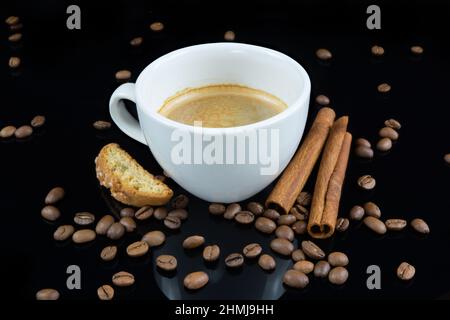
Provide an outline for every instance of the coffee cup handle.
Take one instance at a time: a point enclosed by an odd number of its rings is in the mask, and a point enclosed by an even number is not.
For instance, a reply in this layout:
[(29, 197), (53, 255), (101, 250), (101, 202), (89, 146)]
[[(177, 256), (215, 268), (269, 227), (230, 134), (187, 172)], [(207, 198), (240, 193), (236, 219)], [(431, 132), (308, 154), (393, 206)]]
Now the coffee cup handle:
[(126, 99), (136, 103), (135, 92), (135, 83), (126, 83), (119, 86), (113, 93), (110, 99), (109, 104), (109, 108), (110, 114), (112, 119), (119, 128), (126, 134), (130, 137), (144, 144), (147, 144), (143, 133), (138, 121), (128, 112), (123, 101), (121, 100)]

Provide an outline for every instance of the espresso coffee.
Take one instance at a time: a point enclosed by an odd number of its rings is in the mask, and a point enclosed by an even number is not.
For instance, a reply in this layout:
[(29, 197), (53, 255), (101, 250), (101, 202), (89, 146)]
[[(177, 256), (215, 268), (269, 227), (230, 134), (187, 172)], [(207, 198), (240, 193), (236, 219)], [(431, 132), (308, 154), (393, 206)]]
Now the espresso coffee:
[(194, 125), (194, 122), (201, 122), (201, 127), (218, 128), (233, 127), (247, 125), (267, 119), (285, 110), (287, 106), (282, 100), (270, 94), (263, 91), (239, 85), (231, 84), (219, 84), (187, 89), (169, 98), (159, 110), (160, 114), (172, 120), (185, 124)]

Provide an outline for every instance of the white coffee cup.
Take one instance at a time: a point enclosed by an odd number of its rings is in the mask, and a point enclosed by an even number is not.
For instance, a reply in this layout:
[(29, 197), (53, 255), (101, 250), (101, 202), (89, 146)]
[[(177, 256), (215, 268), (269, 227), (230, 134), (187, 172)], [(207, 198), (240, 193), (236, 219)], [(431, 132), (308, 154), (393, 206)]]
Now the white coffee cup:
[[(143, 70), (135, 83), (124, 83), (116, 89), (110, 98), (110, 111), (112, 119), (122, 131), (135, 140), (148, 145), (156, 160), (175, 182), (192, 194), (207, 201), (226, 203), (241, 201), (259, 192), (271, 183), (287, 165), (297, 149), (303, 133), (307, 116), (311, 86), (308, 74), (295, 60), (279, 52), (262, 47), (238, 43), (210, 43), (183, 48), (167, 54), (154, 61)], [(265, 130), (269, 132), (277, 132), (279, 143), (276, 150), (278, 158), (278, 168), (269, 174), (262, 174), (263, 168), (267, 167), (267, 163), (214, 163), (191, 164), (174, 161), (173, 151), (180, 142), (172, 137), (175, 131), (190, 137), (198, 136), (198, 128), (170, 120), (157, 112), (166, 100), (183, 89), (223, 83), (238, 84), (265, 91), (283, 100), (289, 107), (273, 117), (262, 121), (243, 126), (228, 128), (202, 128), (203, 137), (230, 137), (241, 137)], [(127, 99), (136, 103), (139, 122), (129, 114), (121, 99)], [(230, 150), (224, 149), (224, 159), (231, 154)], [(246, 153), (254, 151), (245, 143)], [(209, 142), (202, 141), (202, 149)], [(195, 152), (193, 144), (191, 151)]]

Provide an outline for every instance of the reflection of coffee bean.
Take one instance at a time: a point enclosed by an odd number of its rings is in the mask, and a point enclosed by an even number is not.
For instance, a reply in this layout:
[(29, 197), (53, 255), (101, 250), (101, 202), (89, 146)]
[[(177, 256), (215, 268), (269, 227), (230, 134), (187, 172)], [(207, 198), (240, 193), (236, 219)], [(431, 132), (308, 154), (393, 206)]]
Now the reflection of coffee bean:
[(397, 130), (401, 129), (401, 125), (399, 121), (396, 120), (391, 118), (392, 119), (385, 120), (384, 125), (393, 129)]
[(307, 222), (305, 221), (296, 221), (292, 226), (292, 230), (297, 234), (302, 235), (300, 234), (305, 234), (307, 230)]
[(100, 300), (112, 300), (114, 296), (114, 289), (109, 285), (101, 285), (97, 290), (97, 294)]
[(135, 280), (134, 276), (130, 273), (125, 271), (121, 271), (119, 272), (118, 272), (112, 276), (112, 280), (113, 284), (119, 287), (123, 287), (130, 286), (134, 284)]
[(135, 218), (140, 221), (145, 220), (151, 217), (153, 214), (154, 209), (150, 206), (144, 206), (135, 212)]
[(41, 214), (43, 218), (50, 221), (54, 221), (60, 217), (60, 213), (59, 209), (51, 205), (47, 205), (41, 210)]
[(346, 218), (340, 217), (339, 219), (338, 217), (336, 224), (336, 228), (335, 226), (336, 231), (340, 232), (344, 232), (348, 229), (349, 225), (349, 220)]
[(389, 219), (385, 221), (385, 224), (388, 230), (393, 231), (399, 231), (405, 228), (407, 224), (406, 220), (402, 219)]
[(376, 181), (372, 176), (368, 175), (364, 175), (360, 177), (357, 182), (359, 186), (363, 189), (368, 190), (370, 190), (374, 188), (376, 184)]
[(309, 206), (311, 202), (312, 198), (311, 194), (307, 192), (301, 192), (297, 198), (296, 199), (296, 203), (300, 205), (301, 206)]
[(167, 217), (175, 217), (180, 219), (181, 220), (186, 220), (188, 217), (188, 212), (184, 209), (179, 208), (181, 209), (176, 209), (169, 211)]
[(181, 220), (179, 218), (175, 217), (169, 217), (169, 216), (164, 219), (164, 225), (168, 228), (173, 230), (176, 229), (180, 228), (181, 224)]
[(259, 266), (264, 270), (268, 271), (272, 270), (276, 268), (276, 263), (275, 259), (271, 256), (267, 254), (264, 254), (259, 257), (258, 262)]
[(43, 126), (46, 120), (45, 116), (40, 115), (36, 115), (31, 121), (30, 123), (32, 127), (37, 128)]
[(280, 215), (276, 210), (272, 209), (266, 209), (263, 214), (263, 216), (272, 220), (277, 220), (280, 216)]
[(282, 215), (278, 218), (277, 223), (279, 225), (292, 225), (297, 220), (295, 216), (291, 214), (284, 214), (286, 215)]
[(331, 269), (328, 275), (328, 280), (329, 278), (330, 283), (337, 285), (341, 285), (345, 283), (347, 281), (348, 277), (348, 272), (346, 268), (342, 267), (336, 267), (332, 269)]
[(242, 266), (242, 265), (244, 261), (244, 257), (239, 253), (232, 253), (225, 258), (225, 262), (226, 266), (232, 268), (236, 268)]
[(300, 260), (293, 265), (293, 269), (303, 272), (304, 274), (308, 274), (312, 272), (314, 268), (314, 264), (312, 262), (305, 260)]
[(406, 262), (402, 262), (397, 269), (397, 274), (398, 278), (405, 281), (410, 280), (414, 277), (415, 273), (415, 267), (410, 264)]
[(157, 220), (164, 220), (167, 216), (168, 212), (166, 208), (164, 207), (159, 207), (155, 209), (153, 215)]
[(262, 215), (264, 211), (264, 209), (263, 205), (257, 202), (251, 202), (247, 204), (247, 209), (251, 212), (256, 216)]
[(246, 245), (243, 249), (243, 254), (248, 258), (254, 258), (258, 256), (262, 251), (262, 247), (257, 243), (253, 243)]
[(341, 252), (333, 252), (328, 255), (328, 262), (329, 262), (331, 266), (336, 267), (340, 266), (343, 267), (349, 264), (349, 260), (346, 254)]
[(285, 225), (280, 225), (275, 231), (275, 233), (276, 237), (281, 238), (283, 238), (292, 242), (294, 239), (294, 231), (289, 226)]
[(295, 288), (300, 288), (298, 289), (304, 288), (309, 284), (309, 280), (307, 276), (302, 272), (297, 270), (293, 269), (289, 270), (284, 274), (283, 281), (285, 285)]
[(238, 223), (243, 224), (249, 224), (253, 222), (255, 217), (253, 213), (249, 211), (241, 211), (236, 214), (235, 219)]
[(102, 217), (97, 223), (95, 230), (98, 235), (106, 235), (106, 234), (108, 230), (114, 222), (114, 218), (110, 215), (106, 215)]
[(203, 251), (203, 256), (204, 260), (209, 262), (216, 261), (219, 257), (220, 253), (220, 249), (218, 245), (208, 245), (210, 246), (206, 246)]
[(147, 232), (142, 238), (141, 240), (144, 241), (151, 247), (159, 246), (159, 245), (163, 244), (166, 238), (165, 234), (162, 232), (158, 230), (154, 230), (154, 231)]
[(57, 290), (49, 288), (39, 290), (36, 294), (36, 300), (58, 300), (60, 296), (59, 292)]
[(79, 212), (75, 214), (74, 218), (74, 222), (77, 224), (82, 226), (91, 224), (95, 221), (95, 217), (92, 213), (88, 212)]
[(177, 265), (177, 260), (174, 256), (170, 255), (161, 255), (156, 258), (156, 265), (161, 269), (167, 271), (171, 271), (176, 269)]
[(206, 239), (202, 236), (198, 235), (194, 235), (186, 238), (183, 242), (182, 246), (186, 249), (193, 249), (198, 247), (204, 244), (205, 240)]
[(224, 214), (224, 218), (230, 220), (234, 219), (237, 213), (241, 211), (241, 207), (240, 205), (236, 203), (233, 203), (228, 205)]
[(105, 261), (109, 261), (113, 260), (116, 256), (117, 252), (117, 246), (111, 245), (112, 246), (107, 246), (103, 248), (100, 254), (101, 259)]
[(315, 276), (319, 278), (326, 278), (331, 268), (330, 264), (327, 261), (321, 260), (317, 262), (314, 267), (314, 276)]
[(54, 187), (56, 188), (51, 189), (47, 195), (45, 199), (45, 204), (54, 204), (59, 201), (64, 197), (65, 193), (64, 189), (61, 187)]
[(360, 220), (364, 217), (365, 211), (364, 213), (364, 208), (358, 205), (354, 205), (351, 210), (349, 215), (351, 220)]
[(222, 204), (217, 203), (213, 203), (209, 205), (209, 212), (213, 215), (221, 215), (225, 213), (226, 207)]
[(295, 262), (303, 260), (307, 260), (306, 259), (304, 252), (300, 249), (297, 249), (293, 251), (291, 255), (292, 260)]
[(144, 255), (148, 252), (149, 248), (147, 242), (143, 241), (136, 241), (128, 246), (126, 249), (128, 256), (133, 257), (139, 257)]
[(33, 133), (33, 129), (31, 126), (27, 125), (22, 125), (24, 126), (21, 126), (15, 130), (14, 135), (17, 139), (23, 139), (29, 137)]
[(98, 120), (93, 123), (93, 127), (97, 130), (101, 130), (99, 131), (110, 129), (111, 127), (111, 123), (108, 121)]
[(430, 232), (430, 229), (426, 222), (422, 219), (418, 218), (411, 220), (411, 225), (413, 228), (415, 230), (420, 233), (427, 234), (431, 233)]
[(264, 217), (258, 217), (255, 222), (255, 228), (260, 231), (264, 233), (270, 234), (275, 230), (277, 226), (276, 226), (275, 222), (268, 218)]
[(125, 228), (126, 232), (133, 232), (136, 228), (137, 227), (136, 222), (132, 219), (134, 218), (128, 217), (122, 217), (119, 221)]
[(270, 246), (272, 250), (282, 255), (291, 255), (294, 249), (294, 245), (288, 240), (281, 238), (276, 238), (271, 241)]
[(376, 218), (380, 218), (381, 216), (381, 211), (379, 207), (373, 202), (366, 202), (364, 205), (364, 209), (365, 213), (367, 216), (371, 216)]
[(109, 228), (106, 233), (107, 237), (113, 240), (115, 240), (119, 239), (123, 236), (125, 232), (125, 228), (121, 223), (117, 222), (114, 222)]
[(79, 244), (86, 243), (92, 241), (96, 238), (96, 234), (93, 230), (87, 229), (81, 229), (72, 234), (72, 238), (73, 242)]
[(54, 239), (58, 241), (63, 241), (71, 237), (75, 230), (75, 228), (71, 225), (60, 225), (55, 231), (53, 235)]
[(311, 241), (302, 241), (301, 246), (304, 253), (309, 257), (316, 260), (323, 259), (325, 256), (325, 254), (321, 248), (316, 245), (316, 244)]
[(188, 206), (189, 202), (189, 198), (185, 195), (183, 194), (179, 194), (179, 195), (171, 199), (171, 207), (175, 209), (184, 209)]
[(383, 127), (379, 132), (379, 136), (382, 138), (388, 138), (391, 140), (397, 140), (399, 136), (398, 132), (393, 129), (394, 128), (388, 127)]
[(324, 48), (321, 48), (316, 51), (316, 55), (319, 59), (324, 60), (328, 60), (332, 58), (332, 54), (329, 50)]
[(198, 272), (193, 272), (188, 274), (184, 279), (183, 283), (186, 288), (191, 290), (195, 290), (199, 289), (203, 287), (208, 283), (209, 279), (208, 275), (204, 272), (202, 271), (196, 271)]
[(386, 225), (380, 220), (372, 216), (366, 216), (363, 221), (366, 226), (370, 229), (378, 234), (385, 234), (387, 230), (386, 227)]

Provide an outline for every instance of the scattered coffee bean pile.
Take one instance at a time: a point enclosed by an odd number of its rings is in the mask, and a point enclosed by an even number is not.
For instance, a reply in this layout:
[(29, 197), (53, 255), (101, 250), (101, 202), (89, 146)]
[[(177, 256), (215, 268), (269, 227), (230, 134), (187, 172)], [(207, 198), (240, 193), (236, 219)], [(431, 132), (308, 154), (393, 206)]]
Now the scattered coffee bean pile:
[(17, 129), (16, 127), (12, 125), (8, 125), (4, 127), (0, 130), (0, 138), (5, 139), (6, 139), (10, 138), (14, 136), (17, 139), (24, 139), (30, 137), (33, 133), (34, 129), (38, 128), (43, 126), (45, 122), (45, 117), (41, 115), (37, 115), (30, 121), (30, 125), (25, 125), (19, 126)]

